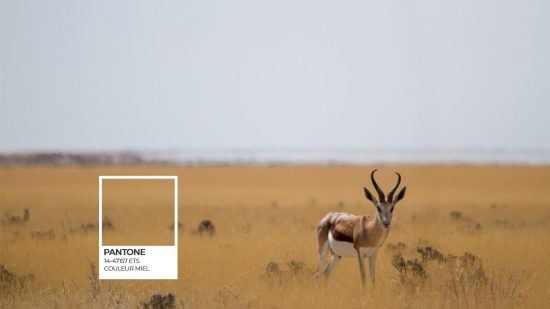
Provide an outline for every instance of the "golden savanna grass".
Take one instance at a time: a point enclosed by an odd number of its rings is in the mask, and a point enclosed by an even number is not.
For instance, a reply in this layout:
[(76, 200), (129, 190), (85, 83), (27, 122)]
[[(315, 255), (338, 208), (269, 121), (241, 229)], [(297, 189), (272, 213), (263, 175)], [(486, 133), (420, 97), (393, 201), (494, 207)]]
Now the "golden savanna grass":
[[(244, 167), (119, 166), (100, 167), (59, 166), (0, 166), (0, 308), (57, 307), (112, 307), (135, 308), (148, 301), (153, 294), (174, 294), (177, 307), (204, 308), (263, 308), (412, 307), (416, 308), (465, 307), (518, 307), (549, 308), (550, 301), (550, 167), (438, 166), (383, 166), (378, 174), (382, 187), (388, 189), (395, 181), (393, 170), (399, 170), (408, 189), (406, 198), (396, 208), (390, 234), (378, 257), (376, 288), (361, 289), (356, 259), (344, 259), (327, 282), (315, 280), (312, 274), (316, 267), (317, 251), (314, 226), (329, 211), (345, 211), (358, 214), (372, 214), (375, 208), (363, 198), (362, 185), (370, 186), (369, 175), (372, 167), (334, 166)], [(98, 247), (97, 231), (98, 175), (178, 175), (180, 180), (180, 280), (174, 281), (97, 281)], [(165, 186), (151, 192), (118, 191), (107, 214), (113, 228), (105, 231), (106, 240), (114, 243), (172, 241), (171, 216), (163, 211), (171, 201), (158, 194), (157, 202), (154, 192), (170, 191)], [(447, 262), (423, 261), (416, 247), (433, 247), (446, 256)], [(482, 266), (483, 278), (461, 267), (460, 262), (466, 251), (478, 257), (476, 271)], [(194, 231), (201, 220), (208, 218), (215, 224), (216, 233), (213, 237), (197, 235)], [(394, 267), (399, 253), (412, 269), (402, 274)], [(417, 264), (426, 271), (426, 278), (416, 274), (412, 267)], [(277, 263), (279, 271), (267, 272), (266, 267), (271, 262)], [(22, 217), (25, 207), (31, 214), (27, 221)], [(446, 255), (458, 256), (454, 261)]]

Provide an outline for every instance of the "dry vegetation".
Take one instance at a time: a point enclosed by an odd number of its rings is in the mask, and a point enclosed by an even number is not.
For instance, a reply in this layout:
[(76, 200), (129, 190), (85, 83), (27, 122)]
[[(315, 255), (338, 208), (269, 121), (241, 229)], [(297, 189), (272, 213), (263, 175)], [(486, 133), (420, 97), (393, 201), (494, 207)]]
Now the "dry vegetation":
[[(0, 308), (56, 307), (191, 308), (230, 307), (239, 308), (394, 307), (433, 308), (448, 307), (521, 307), (550, 308), (550, 167), (385, 167), (380, 171), (380, 184), (386, 188), (393, 184), (392, 170), (400, 170), (408, 187), (407, 197), (396, 209), (392, 229), (378, 259), (376, 288), (361, 289), (356, 259), (344, 260), (335, 270), (328, 282), (314, 280), (312, 274), (316, 267), (315, 225), (326, 212), (333, 210), (370, 214), (375, 210), (362, 196), (362, 185), (369, 184), (370, 167), (175, 167), (168, 166), (131, 167), (46, 167), (2, 166), (0, 173)], [(100, 281), (97, 277), (97, 176), (119, 174), (180, 175), (180, 279), (176, 281)], [(150, 234), (171, 239), (174, 222), (136, 201), (136, 211), (129, 216), (121, 216), (114, 212), (104, 219), (111, 224), (106, 232), (115, 239), (147, 239)], [(131, 222), (143, 222), (149, 230), (133, 228)]]

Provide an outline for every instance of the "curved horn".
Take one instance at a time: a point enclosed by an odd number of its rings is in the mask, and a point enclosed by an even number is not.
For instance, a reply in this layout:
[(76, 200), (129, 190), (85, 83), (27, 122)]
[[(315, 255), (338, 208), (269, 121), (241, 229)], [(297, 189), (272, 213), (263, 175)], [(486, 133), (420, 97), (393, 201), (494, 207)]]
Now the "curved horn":
[(401, 178), (400, 174), (396, 172), (395, 174), (398, 176), (397, 182), (395, 186), (391, 190), (388, 195), (388, 202), (392, 202), (393, 201), (393, 197), (395, 192), (398, 188), (400, 184), (401, 180)]
[(378, 194), (380, 202), (383, 203), (385, 202), (385, 196), (382, 190), (378, 185), (375, 180), (374, 175), (377, 170), (378, 169), (376, 169), (372, 171), (371, 176), (371, 180)]

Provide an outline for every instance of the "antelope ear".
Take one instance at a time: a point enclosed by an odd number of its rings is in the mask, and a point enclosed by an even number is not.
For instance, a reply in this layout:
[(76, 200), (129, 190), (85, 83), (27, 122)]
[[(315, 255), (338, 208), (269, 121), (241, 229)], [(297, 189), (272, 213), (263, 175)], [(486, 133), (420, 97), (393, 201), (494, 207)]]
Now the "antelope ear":
[(377, 206), (378, 202), (376, 199), (366, 187), (364, 187), (364, 192), (367, 199), (371, 201), (375, 206), (376, 204)]
[(405, 197), (406, 190), (406, 186), (402, 188), (395, 199), (395, 202), (393, 203), (397, 203), (398, 202)]

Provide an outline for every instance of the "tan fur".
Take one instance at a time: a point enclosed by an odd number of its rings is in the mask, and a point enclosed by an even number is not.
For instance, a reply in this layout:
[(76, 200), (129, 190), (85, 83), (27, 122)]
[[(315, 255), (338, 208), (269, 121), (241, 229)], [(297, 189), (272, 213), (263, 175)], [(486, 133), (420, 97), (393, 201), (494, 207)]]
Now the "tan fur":
[(394, 195), (400, 184), (401, 180), (401, 175), (396, 172), (397, 177), (397, 181), (394, 187), (389, 191), (387, 201), (384, 193), (376, 181), (374, 176), (376, 169), (371, 172), (371, 180), (378, 196), (378, 200), (365, 186), (364, 189), (365, 197), (376, 206), (376, 212), (374, 217), (364, 216), (359, 216), (342, 212), (331, 212), (322, 219), (317, 226), (317, 237), (319, 249), (317, 275), (321, 275), (321, 270), (325, 255), (329, 249), (332, 254), (329, 264), (325, 266), (323, 273), (327, 278), (333, 269), (343, 257), (357, 257), (361, 278), (361, 284), (365, 287), (365, 272), (364, 259), (369, 258), (369, 272), (373, 285), (375, 281), (375, 268), (378, 251), (384, 242), (388, 235), (389, 229), (394, 208), (398, 202), (404, 198), (406, 190), (406, 186), (402, 188), (394, 199)]
[(330, 212), (321, 220), (317, 226), (317, 235), (319, 248), (319, 252), (321, 252), (323, 246), (327, 240), (329, 230), (336, 239), (341, 235), (346, 236), (352, 239), (355, 248), (358, 249), (361, 247), (380, 247), (384, 242), (387, 237), (389, 229), (383, 227), (383, 226), (379, 221), (378, 216), (371, 217), (369, 216), (359, 216), (342, 212)]
[[(380, 220), (378, 214), (373, 217), (367, 216), (359, 216), (347, 213), (339, 212), (329, 212), (319, 223), (316, 228), (317, 234), (319, 258), (319, 262), (317, 272), (317, 277), (323, 273), (327, 277), (342, 258), (333, 252), (333, 250), (328, 243), (328, 237), (329, 231), (335, 240), (351, 242), (357, 253), (357, 257), (359, 264), (361, 279), (361, 284), (365, 287), (365, 267), (363, 261), (364, 257), (361, 253), (361, 248), (376, 248), (374, 253), (369, 258), (369, 268), (371, 279), (374, 285), (374, 271), (377, 253), (378, 248), (383, 244), (388, 235), (389, 229), (384, 227)], [(322, 264), (327, 248), (332, 254), (330, 262), (322, 269)]]

